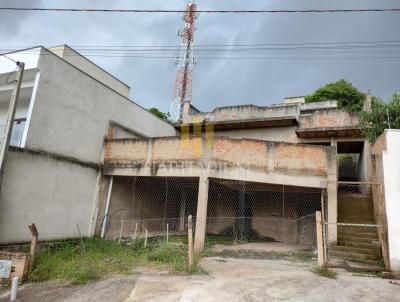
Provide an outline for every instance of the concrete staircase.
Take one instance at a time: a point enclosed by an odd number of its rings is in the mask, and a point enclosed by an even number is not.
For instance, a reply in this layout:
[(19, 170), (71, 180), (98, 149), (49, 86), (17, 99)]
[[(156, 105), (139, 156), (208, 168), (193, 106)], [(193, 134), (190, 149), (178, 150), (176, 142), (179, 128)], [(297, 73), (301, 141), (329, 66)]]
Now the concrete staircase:
[[(377, 257), (377, 246), (376, 242), (378, 241), (377, 229), (375, 227), (359, 226), (346, 226), (338, 225), (338, 240), (337, 245), (331, 247), (329, 253), (331, 257), (341, 260), (360, 260), (371, 264), (376, 263)], [(338, 222), (357, 224), (374, 224), (373, 205), (371, 197), (363, 195), (359, 193), (356, 194), (342, 193), (338, 195)]]

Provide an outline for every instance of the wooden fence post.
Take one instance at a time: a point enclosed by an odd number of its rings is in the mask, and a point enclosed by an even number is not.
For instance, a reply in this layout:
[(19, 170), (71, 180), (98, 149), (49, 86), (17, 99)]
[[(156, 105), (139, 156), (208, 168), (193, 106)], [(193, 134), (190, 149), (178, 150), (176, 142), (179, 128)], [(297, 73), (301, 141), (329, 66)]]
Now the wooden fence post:
[(144, 248), (148, 247), (147, 246), (147, 239), (148, 235), (148, 231), (146, 228), (145, 233)]
[(190, 270), (193, 264), (193, 236), (192, 221), (192, 217), (193, 216), (189, 215), (188, 220), (188, 265)]
[(122, 231), (123, 231), (124, 219), (122, 219), (121, 224), (119, 235), (119, 243), (121, 243)]
[(32, 224), (28, 226), (32, 235), (32, 237), (30, 249), (30, 264), (32, 265), (34, 262), (34, 260), (36, 252), (38, 242), (38, 238), (39, 234), (36, 227), (34, 223), (32, 223)]
[(316, 225), (317, 241), (318, 261), (318, 265), (320, 266), (324, 266), (326, 265), (324, 249), (323, 229), (322, 222), (322, 218), (321, 213), (322, 212), (318, 211), (316, 213)]
[(136, 221), (135, 225), (134, 240), (134, 242), (136, 242), (137, 234), (138, 224)]

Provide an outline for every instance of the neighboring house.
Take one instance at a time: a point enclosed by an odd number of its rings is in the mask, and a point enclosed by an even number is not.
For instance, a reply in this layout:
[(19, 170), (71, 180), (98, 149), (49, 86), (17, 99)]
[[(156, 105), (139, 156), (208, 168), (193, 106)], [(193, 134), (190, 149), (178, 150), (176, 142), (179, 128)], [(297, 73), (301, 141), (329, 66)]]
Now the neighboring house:
[[(383, 240), (387, 241), (386, 250), (384, 250), (385, 257), (388, 261), (389, 267), (394, 270), (400, 271), (400, 181), (400, 171), (399, 167), (400, 157), (400, 130), (392, 129), (387, 129), (373, 144), (371, 149), (372, 161), (372, 180), (382, 184), (382, 190), (377, 190), (376, 195), (383, 195), (380, 201), (374, 204), (374, 209), (376, 216), (381, 219), (376, 222), (381, 225)], [(374, 201), (380, 199), (374, 197)]]
[[(25, 70), (7, 162), (2, 186), (0, 202), (0, 244), (23, 242), (31, 239), (27, 225), (33, 222), (37, 225), (41, 240), (77, 237), (77, 223), (84, 236), (93, 235), (97, 212), (97, 198), (106, 137), (136, 137), (145, 138), (159, 136), (173, 136), (177, 133), (173, 127), (151, 114), (128, 98), (130, 88), (120, 81), (71, 49), (64, 45), (53, 49), (38, 47), (7, 54), (14, 60), (25, 62)], [(15, 63), (0, 55), (0, 125), (4, 125), (15, 77)]]

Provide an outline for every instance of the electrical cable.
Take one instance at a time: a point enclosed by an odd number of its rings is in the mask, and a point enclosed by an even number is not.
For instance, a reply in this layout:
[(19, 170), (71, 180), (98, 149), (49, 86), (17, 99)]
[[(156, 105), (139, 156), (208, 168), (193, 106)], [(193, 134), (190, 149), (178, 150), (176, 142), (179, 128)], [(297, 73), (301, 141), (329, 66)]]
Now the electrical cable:
[[(400, 8), (367, 8), (365, 9), (297, 9), (257, 10), (199, 10), (193, 11), (196, 13), (266, 13), (339, 13), (362, 12), (400, 12)], [(26, 7), (0, 7), (0, 10), (23, 11), (35, 11), (58, 12), (79, 12), (92, 13), (96, 12), (107, 13), (185, 13), (186, 10), (179, 9), (175, 10), (163, 9), (105, 9), (83, 8), (48, 8)]]

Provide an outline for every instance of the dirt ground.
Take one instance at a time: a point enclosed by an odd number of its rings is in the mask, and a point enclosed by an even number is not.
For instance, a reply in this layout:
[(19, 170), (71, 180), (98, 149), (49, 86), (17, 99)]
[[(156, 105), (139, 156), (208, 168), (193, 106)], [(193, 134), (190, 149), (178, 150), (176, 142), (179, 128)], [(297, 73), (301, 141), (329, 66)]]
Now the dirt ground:
[(248, 243), (236, 244), (230, 245), (216, 244), (212, 246), (212, 251), (218, 253), (225, 251), (240, 251), (242, 250), (258, 252), (272, 252), (283, 253), (300, 251), (309, 249), (309, 246), (295, 245), (291, 245), (284, 243), (276, 242), (272, 242), (267, 244), (260, 242), (258, 243)]
[[(84, 286), (68, 286), (64, 283), (56, 282), (47, 282), (24, 285), (19, 292), (18, 301), (68, 301), (72, 302), (89, 301), (109, 302), (114, 301), (122, 301), (126, 302), (139, 301), (246, 301), (400, 301), (400, 286), (391, 283), (387, 280), (371, 277), (355, 276), (351, 273), (339, 269), (337, 280), (323, 277), (314, 274), (309, 270), (317, 264), (310, 262), (258, 259), (242, 259), (211, 257), (202, 259), (201, 266), (207, 273), (189, 276), (176, 276), (150, 270), (143, 270), (136, 275), (128, 276), (118, 276), (96, 281)], [(8, 293), (0, 292), (0, 302), (9, 301)]]

